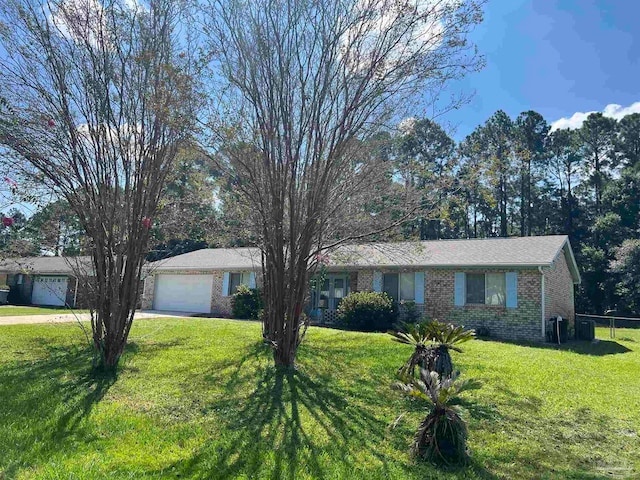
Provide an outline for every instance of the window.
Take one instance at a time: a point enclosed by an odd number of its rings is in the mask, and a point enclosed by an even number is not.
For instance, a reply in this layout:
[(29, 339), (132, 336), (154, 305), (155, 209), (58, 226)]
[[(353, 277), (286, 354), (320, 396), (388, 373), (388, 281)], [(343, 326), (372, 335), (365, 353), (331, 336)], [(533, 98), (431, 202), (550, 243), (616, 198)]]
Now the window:
[(505, 274), (486, 274), (485, 278), (486, 282), (485, 293), (485, 304), (490, 305), (505, 305), (506, 295), (506, 289)]
[(402, 301), (415, 301), (415, 273), (401, 273), (399, 274), (383, 274), (383, 291), (389, 295), (395, 302)]
[(240, 285), (244, 285), (249, 286), (250, 282), (250, 272), (244, 272), (242, 273), (230, 273), (229, 280), (229, 295), (234, 295), (237, 289)]
[(490, 273), (486, 274), (466, 274), (466, 295), (465, 304), (505, 305), (506, 297), (506, 287), (505, 274), (501, 273)]
[(22, 285), (24, 280), (23, 275), (24, 274), (18, 274), (17, 277), (16, 284), (18, 285)]
[(485, 304), (485, 274), (466, 274), (466, 304)]

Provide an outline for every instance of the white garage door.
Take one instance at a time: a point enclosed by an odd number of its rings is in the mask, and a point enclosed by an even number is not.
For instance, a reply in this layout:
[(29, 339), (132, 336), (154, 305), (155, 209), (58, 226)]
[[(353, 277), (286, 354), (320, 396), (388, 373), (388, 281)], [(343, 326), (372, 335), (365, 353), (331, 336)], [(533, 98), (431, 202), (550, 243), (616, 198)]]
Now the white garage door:
[(64, 276), (35, 276), (32, 293), (31, 303), (35, 305), (64, 306), (66, 298), (68, 278)]
[(201, 313), (209, 313), (211, 310), (211, 306), (213, 279), (213, 275), (173, 275), (165, 274), (155, 276), (154, 309), (159, 310)]

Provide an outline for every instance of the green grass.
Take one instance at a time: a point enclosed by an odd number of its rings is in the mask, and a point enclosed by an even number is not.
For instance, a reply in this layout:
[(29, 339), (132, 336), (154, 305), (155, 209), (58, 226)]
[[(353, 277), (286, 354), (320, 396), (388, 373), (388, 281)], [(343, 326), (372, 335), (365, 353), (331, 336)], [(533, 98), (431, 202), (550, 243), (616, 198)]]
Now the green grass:
[[(411, 351), (382, 334), (350, 333), (312, 327), (299, 354), (299, 368), (295, 374), (274, 371), (269, 351), (261, 344), (259, 323), (200, 319), (136, 320), (121, 373), (115, 382), (89, 376), (90, 355), (77, 324), (0, 326), (0, 478), (94, 479), (107, 478), (378, 479), (465, 478), (561, 479), (636, 478), (640, 475), (640, 331), (618, 330), (617, 341), (602, 340), (598, 345), (579, 344), (560, 349), (475, 340), (466, 345), (464, 354), (454, 354), (454, 361), (465, 376), (481, 379), (484, 387), (467, 395), (471, 464), (464, 468), (445, 470), (412, 461), (407, 454), (412, 435), (423, 414), (423, 408), (389, 388), (395, 372)], [(392, 423), (402, 412), (408, 412), (394, 429)]]
[(56, 314), (84, 313), (89, 311), (87, 310), (73, 310), (62, 307), (45, 307), (23, 306), (2, 306), (0, 309), (0, 317), (13, 316), (47, 315)]

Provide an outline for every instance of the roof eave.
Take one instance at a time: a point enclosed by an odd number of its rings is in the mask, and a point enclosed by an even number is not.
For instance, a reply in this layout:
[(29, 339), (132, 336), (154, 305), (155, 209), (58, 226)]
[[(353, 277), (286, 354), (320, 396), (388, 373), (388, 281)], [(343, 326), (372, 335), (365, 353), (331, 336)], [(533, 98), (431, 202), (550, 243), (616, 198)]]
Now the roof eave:
[(563, 242), (561, 246), (556, 253), (553, 261), (555, 262), (559, 255), (564, 252), (568, 253), (569, 260), (568, 265), (573, 278), (573, 283), (577, 285), (581, 283), (581, 277), (574, 254), (568, 236), (565, 236), (565, 240)]

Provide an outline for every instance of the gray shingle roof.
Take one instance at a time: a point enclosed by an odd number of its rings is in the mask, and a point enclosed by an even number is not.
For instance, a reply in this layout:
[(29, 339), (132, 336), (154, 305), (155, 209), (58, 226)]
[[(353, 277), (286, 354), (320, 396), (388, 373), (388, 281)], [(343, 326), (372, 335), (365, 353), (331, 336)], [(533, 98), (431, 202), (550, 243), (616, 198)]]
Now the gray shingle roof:
[(34, 257), (12, 258), (0, 260), (0, 273), (21, 273), (48, 274), (72, 274), (78, 266), (91, 269), (91, 258), (87, 256), (75, 257), (66, 257), (44, 256), (42, 257)]
[[(563, 235), (548, 236), (428, 241), (415, 242), (375, 243), (355, 245), (344, 245), (329, 254), (329, 267), (339, 268), (378, 267), (494, 267), (549, 267), (564, 248), (575, 281), (579, 282), (580, 278), (567, 237)], [(203, 249), (156, 262), (150, 265), (152, 269), (161, 271), (182, 270), (259, 269), (261, 260), (260, 251), (255, 248), (234, 248), (232, 249)]]
[(343, 264), (357, 266), (428, 266), (432, 267), (467, 266), (543, 266), (551, 264), (566, 241), (567, 236), (539, 236), (537, 237), (523, 237), (432, 241), (364, 244), (358, 245), (345, 245), (331, 255), (338, 261)]
[(242, 269), (251, 270), (260, 268), (261, 264), (261, 254), (259, 249), (255, 248), (217, 248), (215, 249), (202, 249), (151, 263), (150, 268), (154, 270), (199, 270)]

